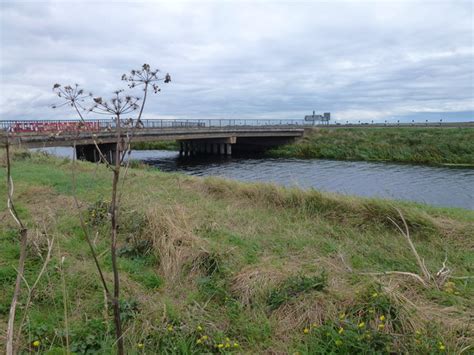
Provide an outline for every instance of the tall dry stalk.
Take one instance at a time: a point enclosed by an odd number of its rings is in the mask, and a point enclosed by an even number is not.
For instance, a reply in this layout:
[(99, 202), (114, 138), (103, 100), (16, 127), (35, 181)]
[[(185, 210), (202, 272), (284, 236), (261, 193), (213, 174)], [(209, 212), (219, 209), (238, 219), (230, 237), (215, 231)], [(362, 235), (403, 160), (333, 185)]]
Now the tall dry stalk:
[(21, 289), (21, 283), (24, 278), (24, 269), (27, 252), (27, 240), (28, 230), (17, 213), (13, 200), (14, 188), (13, 180), (11, 174), (10, 145), (7, 132), (6, 143), (6, 154), (7, 176), (7, 206), (10, 213), (18, 226), (20, 241), (20, 254), (14, 291), (10, 307), (7, 328), (6, 351), (6, 355), (13, 355), (14, 351), (14, 325), (16, 310)]
[[(87, 95), (77, 85), (63, 87), (59, 84), (54, 84), (53, 89), (59, 97), (65, 99), (65, 103), (59, 106), (67, 105), (72, 106), (80, 118), (82, 122), (86, 122), (80, 110), (105, 115), (112, 115), (115, 125), (115, 148), (113, 161), (108, 162), (96, 141), (93, 137), (94, 145), (101, 159), (113, 173), (111, 199), (111, 205), (109, 210), (111, 227), (110, 244), (113, 278), (113, 292), (111, 296), (104, 278), (88, 233), (81, 217), (81, 225), (84, 231), (100, 275), (104, 290), (113, 309), (117, 348), (117, 354), (124, 355), (124, 345), (120, 309), (120, 280), (117, 262), (117, 245), (119, 222), (120, 200), (119, 184), (121, 177), (121, 167), (125, 158), (130, 152), (130, 144), (137, 129), (141, 128), (143, 124), (141, 120), (147, 98), (148, 91), (151, 87), (156, 94), (161, 90), (156, 83), (160, 80), (168, 84), (171, 80), (169, 74), (162, 78), (158, 77), (158, 70), (152, 70), (148, 64), (144, 64), (140, 70), (131, 70), (130, 75), (123, 74), (122, 80), (128, 82), (130, 88), (143, 87), (144, 95), (140, 106), (138, 103), (141, 98), (122, 94), (123, 90), (116, 90), (111, 101), (104, 100), (100, 97), (94, 97), (92, 106), (87, 109), (83, 103), (87, 97), (93, 97), (92, 93)], [(130, 132), (126, 131), (121, 118), (139, 108), (135, 126), (132, 119), (128, 119), (132, 124)], [(128, 162), (122, 179), (122, 192), (128, 166)], [(76, 205), (78, 207), (77, 197), (75, 197)], [(72, 161), (75, 165), (75, 156)]]

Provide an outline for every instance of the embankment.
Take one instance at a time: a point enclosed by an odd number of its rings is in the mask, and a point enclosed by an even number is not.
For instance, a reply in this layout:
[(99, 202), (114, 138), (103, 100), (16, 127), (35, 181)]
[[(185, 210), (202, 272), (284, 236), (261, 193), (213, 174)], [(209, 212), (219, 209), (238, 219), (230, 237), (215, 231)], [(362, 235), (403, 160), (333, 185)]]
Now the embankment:
[[(130, 169), (123, 189), (119, 239), (122, 294), (122, 315), (127, 353), (214, 353), (227, 352), (250, 353), (435, 353), (468, 351), (473, 342), (472, 313), (474, 296), (472, 244), (474, 229), (474, 212), (456, 209), (441, 209), (406, 203), (345, 197), (317, 192), (283, 188), (265, 184), (245, 184), (213, 178), (204, 179), (141, 169)], [(108, 242), (109, 230), (108, 214), (111, 174), (104, 166), (79, 162), (76, 170), (77, 194), (81, 207), (79, 212), (74, 206), (70, 162), (40, 154), (17, 153), (12, 167), (17, 209), (30, 228), (26, 281), (32, 286), (46, 257), (47, 241), (54, 238), (52, 257), (34, 291), (28, 311), (21, 307), (17, 322), (25, 315), (21, 343), (22, 349), (58, 355), (66, 345), (66, 334), (72, 353), (109, 353), (114, 346), (112, 318), (79, 222), (79, 213), (85, 218), (107, 280), (112, 280)], [(0, 333), (5, 334), (6, 322), (18, 261), (18, 232), (3, 203), (0, 210)], [(404, 217), (414, 246), (431, 274), (435, 275), (445, 262), (453, 277), (436, 286), (432, 281), (420, 282), (422, 273), (406, 238), (395, 225), (405, 228), (397, 208)], [(0, 195), (6, 202), (6, 187), (1, 184)], [(25, 285), (21, 302), (25, 304), (27, 289)], [(0, 177), (5, 182), (5, 171), (2, 167)], [(37, 340), (40, 345), (34, 349), (32, 343)]]

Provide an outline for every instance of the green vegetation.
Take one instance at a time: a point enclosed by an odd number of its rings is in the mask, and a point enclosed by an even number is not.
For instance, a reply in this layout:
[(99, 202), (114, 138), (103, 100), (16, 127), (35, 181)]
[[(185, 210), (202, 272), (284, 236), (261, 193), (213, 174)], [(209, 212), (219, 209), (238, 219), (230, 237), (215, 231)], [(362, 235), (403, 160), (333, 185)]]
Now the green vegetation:
[[(123, 193), (119, 242), (122, 295), (121, 308), (127, 353), (193, 354), (204, 353), (394, 353), (468, 353), (473, 341), (474, 278), (474, 257), (472, 251), (472, 237), (474, 233), (474, 211), (435, 208), (417, 204), (347, 197), (262, 184), (245, 184), (213, 178), (205, 179), (144, 169), (129, 169)], [(70, 162), (45, 155), (17, 153), (12, 167), (18, 211), (31, 228), (25, 278), (31, 288), (45, 259), (47, 240), (54, 238), (52, 257), (34, 291), (22, 329), (21, 350), (49, 354), (62, 354), (68, 340), (71, 351), (80, 354), (110, 353), (115, 347), (111, 307), (104, 299), (104, 294), (79, 222), (79, 212), (90, 229), (107, 281), (112, 278), (108, 244), (109, 232), (108, 214), (111, 174), (105, 167), (78, 161), (76, 179), (81, 211), (76, 211), (73, 204)], [(5, 334), (9, 305), (12, 295), (19, 249), (17, 230), (3, 202), (0, 209), (0, 333)], [(426, 287), (413, 276), (400, 274), (371, 275), (366, 273), (400, 271), (421, 275), (417, 262), (404, 237), (388, 218), (403, 226), (396, 207), (403, 213), (416, 249), (433, 275), (440, 269), (447, 255), (446, 265), (455, 277), (437, 287), (430, 283)], [(27, 289), (23, 283), (22, 303), (17, 319), (18, 326), (25, 313)], [(0, 197), (6, 202), (6, 188), (1, 184)], [(0, 169), (0, 179), (5, 180), (5, 169)]]
[(175, 151), (179, 150), (179, 143), (176, 141), (156, 141), (152, 142), (138, 142), (132, 143), (132, 149), (135, 150), (168, 150)]
[(403, 128), (324, 128), (307, 130), (305, 137), (296, 143), (277, 148), (268, 152), (269, 156), (280, 157), (315, 158), (342, 160), (389, 161), (407, 163), (438, 165), (442, 164), (474, 166), (474, 128), (425, 128), (405, 127)]

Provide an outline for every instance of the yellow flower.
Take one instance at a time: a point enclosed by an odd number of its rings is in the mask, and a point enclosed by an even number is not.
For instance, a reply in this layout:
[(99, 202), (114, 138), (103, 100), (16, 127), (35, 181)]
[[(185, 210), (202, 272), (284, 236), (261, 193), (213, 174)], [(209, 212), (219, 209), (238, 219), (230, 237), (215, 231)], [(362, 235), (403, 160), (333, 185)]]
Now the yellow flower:
[(339, 315), (339, 319), (342, 320), (344, 319), (346, 315), (344, 314), (346, 313), (342, 313)]
[(376, 292), (375, 291), (372, 295), (372, 298), (374, 298), (378, 297), (378, 293)]
[(345, 331), (344, 330), (341, 326), (338, 331), (339, 334), (341, 334)]
[(208, 337), (209, 336), (205, 335), (201, 337), (202, 341), (203, 339), (204, 341), (208, 339)]
[(203, 329), (199, 324), (196, 329), (198, 330), (196, 331), (202, 331)]
[(223, 348), (224, 346), (225, 345), (221, 343), (216, 346), (219, 348)]
[(318, 326), (317, 323), (313, 323), (310, 325), (314, 328), (316, 328)]
[(231, 347), (230, 346), (230, 343), (226, 343), (225, 346), (227, 348)]
[(304, 328), (303, 332), (304, 334), (308, 334), (309, 333), (309, 329), (308, 328)]
[(173, 325), (168, 325), (167, 330), (171, 332), (172, 330), (173, 332), (174, 327), (173, 329)]
[(384, 319), (386, 319), (384, 315), (381, 315), (379, 318), (381, 322), (382, 320), (382, 322), (386, 320)]
[(225, 338), (226, 342), (230, 342), (230, 338), (227, 337)]
[(202, 339), (197, 339), (196, 343), (199, 344), (203, 343), (202, 342)]
[(138, 343), (137, 346), (138, 349), (143, 349), (144, 348), (144, 344), (142, 343)]
[(238, 342), (234, 342), (233, 345), (234, 348), (240, 347), (239, 346)]
[(359, 328), (364, 328), (365, 326), (365, 322), (360, 322), (358, 325)]
[(440, 346), (439, 344), (439, 350), (444, 351), (446, 349), (445, 345), (441, 344)]
[(336, 346), (341, 346), (343, 342), (341, 342), (343, 341), (339, 339), (335, 341)]
[(32, 344), (34, 347), (38, 348), (40, 345), (41, 344), (39, 340), (35, 340)]
[(380, 329), (384, 329), (385, 325), (383, 324), (379, 324), (378, 327)]

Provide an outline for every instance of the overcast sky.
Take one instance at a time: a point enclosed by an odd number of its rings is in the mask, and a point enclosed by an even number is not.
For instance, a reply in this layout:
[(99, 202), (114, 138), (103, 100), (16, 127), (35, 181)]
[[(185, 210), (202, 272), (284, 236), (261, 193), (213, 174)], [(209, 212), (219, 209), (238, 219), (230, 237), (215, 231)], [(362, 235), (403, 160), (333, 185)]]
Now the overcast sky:
[(164, 2), (46, 1), (0, 1), (1, 40), (0, 119), (45, 119), (72, 118), (75, 114), (66, 108), (53, 110), (48, 107), (57, 102), (51, 91), (53, 83), (79, 83), (87, 90), (105, 96), (122, 87), (121, 74), (147, 63), (172, 76), (172, 83), (163, 86), (162, 92), (152, 97), (144, 118), (277, 118), (300, 119), (314, 109), (318, 112), (330, 111), (335, 119), (342, 121), (350, 120), (445, 119), (474, 120), (474, 13), (472, 0), (420, 1), (330, 1), (324, 2), (274, 1), (201, 1), (183, 2), (172, 0)]

